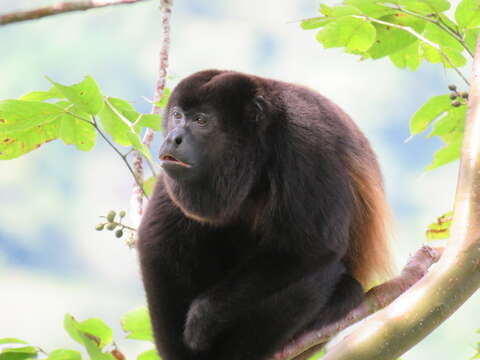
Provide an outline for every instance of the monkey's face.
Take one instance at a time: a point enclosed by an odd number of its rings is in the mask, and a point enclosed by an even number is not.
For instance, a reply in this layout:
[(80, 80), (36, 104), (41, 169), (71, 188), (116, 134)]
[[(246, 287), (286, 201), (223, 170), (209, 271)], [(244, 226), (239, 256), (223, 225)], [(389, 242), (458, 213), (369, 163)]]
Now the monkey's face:
[(197, 73), (181, 81), (171, 94), (164, 119), (164, 127), (167, 135), (160, 149), (160, 158), (166, 174), (164, 181), (169, 195), (187, 216), (214, 223), (225, 223), (237, 216), (268, 157), (260, 150), (262, 131), (262, 98), (257, 96), (256, 82), (251, 77), (237, 73), (212, 70)]
[(219, 128), (218, 124), (219, 120), (213, 109), (207, 106), (203, 106), (189, 109), (184, 109), (176, 105), (169, 108), (168, 117), (167, 134), (161, 147), (159, 157), (162, 162), (162, 166), (168, 175), (175, 180), (184, 182), (200, 181), (202, 177), (207, 176), (209, 171), (214, 164), (219, 161), (219, 155), (225, 152), (226, 135)]

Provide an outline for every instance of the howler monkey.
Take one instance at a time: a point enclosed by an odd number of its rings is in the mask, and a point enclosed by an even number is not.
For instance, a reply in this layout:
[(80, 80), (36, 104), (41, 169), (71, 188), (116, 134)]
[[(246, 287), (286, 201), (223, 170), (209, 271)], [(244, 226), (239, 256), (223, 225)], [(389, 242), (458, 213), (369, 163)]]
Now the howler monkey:
[(196, 73), (181, 81), (172, 93), (165, 114), (164, 125), (166, 136), (160, 150), (163, 172), (160, 176), (139, 229), (138, 246), (141, 268), (157, 347), (163, 360), (263, 360), (272, 355), (291, 340), (306, 331), (321, 327), (340, 318), (361, 301), (364, 287), (378, 275), (384, 273), (389, 265), (384, 226), (386, 210), (381, 176), (376, 158), (363, 134), (342, 110), (317, 92), (302, 86), (231, 71), (208, 70)]

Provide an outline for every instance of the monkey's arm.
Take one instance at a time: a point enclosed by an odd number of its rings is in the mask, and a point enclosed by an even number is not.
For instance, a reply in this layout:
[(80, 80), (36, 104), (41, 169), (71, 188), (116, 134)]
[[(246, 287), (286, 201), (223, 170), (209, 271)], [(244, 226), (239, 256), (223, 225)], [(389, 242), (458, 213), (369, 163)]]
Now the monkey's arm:
[[(192, 302), (187, 317), (184, 336), (189, 347), (197, 351), (208, 349), (217, 336), (227, 328), (235, 327), (236, 323), (244, 317), (250, 317), (269, 302), (268, 318), (267, 325), (272, 326), (285, 316), (285, 309), (294, 306), (301, 306), (304, 312), (315, 314), (326, 303), (345, 270), (343, 264), (336, 262), (322, 262), (321, 258), (314, 264), (307, 264), (291, 255), (274, 252), (258, 254), (251, 258), (229, 274), (220, 282), (198, 297)], [(289, 321), (293, 322), (287, 327), (278, 323), (283, 332), (289, 328), (295, 329), (295, 321), (304, 321), (305, 317), (292, 317)], [(292, 301), (295, 296), (300, 298), (296, 305)], [(315, 278), (315, 283), (309, 282), (310, 278)], [(281, 296), (282, 293), (289, 293), (289, 296)], [(295, 288), (298, 294), (289, 290)], [(308, 283), (308, 287), (301, 285)]]

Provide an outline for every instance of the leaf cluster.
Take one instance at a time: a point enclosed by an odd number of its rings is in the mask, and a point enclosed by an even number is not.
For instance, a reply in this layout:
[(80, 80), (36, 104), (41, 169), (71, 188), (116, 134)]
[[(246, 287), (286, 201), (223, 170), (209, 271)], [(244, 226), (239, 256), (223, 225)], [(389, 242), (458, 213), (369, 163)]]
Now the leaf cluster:
[(114, 143), (126, 147), (131, 147), (139, 151), (148, 159), (152, 159), (149, 149), (143, 144), (140, 136), (143, 129), (148, 128), (159, 131), (161, 127), (161, 116), (156, 114), (144, 114), (137, 112), (129, 102), (118, 98), (104, 96), (93, 78), (88, 75), (83, 81), (77, 84), (66, 86), (47, 78), (52, 85), (48, 91), (33, 91), (17, 99), (6, 100), (0, 101), (0, 160), (7, 160), (16, 158), (38, 148), (48, 142), (59, 139), (68, 145), (75, 145), (79, 150), (90, 151), (96, 143), (97, 134), (104, 136), (103, 132), (109, 135)]
[[(96, 318), (92, 318), (82, 321), (78, 321), (71, 314), (66, 314), (64, 318), (64, 328), (68, 334), (72, 339), (83, 347), (90, 360), (122, 360), (126, 359), (113, 340), (113, 331), (107, 324), (100, 319)], [(54, 360), (82, 360), (82, 356), (79, 351), (70, 349), (57, 349), (50, 352), (47, 352), (40, 348), (29, 344), (25, 341), (13, 338), (4, 338), (0, 340), (0, 360), (35, 360), (39, 359)], [(122, 327), (127, 334), (128, 339), (140, 340), (153, 342), (153, 334), (147, 309), (143, 307), (131, 311), (124, 315), (121, 321)], [(143, 352), (137, 356), (137, 360), (161, 360), (154, 348)]]
[(446, 67), (460, 67), (466, 64), (465, 53), (473, 54), (476, 39), (480, 31), (480, 5), (478, 0), (461, 0), (455, 11), (455, 20), (451, 19), (445, 12), (450, 9), (451, 4), (446, 0), (345, 0), (339, 5), (331, 7), (322, 3), (319, 10), (322, 16), (303, 20), (301, 24), (303, 29), (320, 29), (317, 34), (317, 39), (325, 48), (342, 47), (349, 53), (360, 55), (362, 59), (377, 59), (388, 57), (396, 67), (416, 70), (424, 60), (433, 64), (441, 63)]

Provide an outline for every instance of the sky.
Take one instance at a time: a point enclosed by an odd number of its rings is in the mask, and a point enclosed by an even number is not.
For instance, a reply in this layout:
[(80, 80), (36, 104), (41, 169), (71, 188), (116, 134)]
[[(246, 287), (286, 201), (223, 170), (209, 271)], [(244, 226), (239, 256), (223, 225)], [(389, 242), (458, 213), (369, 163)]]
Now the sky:
[[(389, 60), (363, 61), (338, 49), (324, 49), (315, 40), (315, 31), (302, 31), (297, 20), (317, 15), (319, 0), (244, 0), (176, 0), (173, 8), (169, 76), (169, 86), (173, 87), (180, 79), (196, 71), (210, 68), (231, 69), (306, 85), (317, 90), (341, 106), (358, 124), (368, 137), (378, 155), (384, 175), (387, 193), (394, 217), (392, 244), (397, 264), (401, 268), (410, 254), (416, 251), (425, 240), (425, 227), (452, 207), (458, 164), (452, 164), (429, 173), (424, 172), (440, 142), (420, 135), (408, 141), (408, 121), (418, 107), (431, 96), (447, 93), (448, 83), (461, 84), (456, 75), (437, 66), (424, 65), (414, 73), (393, 67)], [(99, 140), (94, 149), (86, 154), (56, 140), (21, 158), (0, 163), (0, 337), (19, 337), (50, 350), (58, 347), (75, 346), (63, 330), (62, 318), (67, 311), (80, 319), (99, 316), (113, 326), (120, 346), (131, 357), (149, 344), (122, 340), (118, 319), (128, 310), (145, 304), (135, 252), (109, 233), (93, 230), (100, 217), (111, 209), (128, 211), (132, 181), (127, 170), (111, 150)], [(136, 5), (95, 10), (0, 27), (0, 99), (16, 98), (29, 91), (47, 89), (49, 85), (44, 75), (64, 84), (79, 82), (86, 75), (92, 75), (98, 82), (104, 94), (130, 100), (139, 111), (148, 112), (151, 106), (143, 97), (151, 98), (156, 78), (161, 34), (160, 15), (156, 1)], [(473, 352), (473, 346), (479, 337), (473, 333), (479, 326), (477, 319), (479, 299), (477, 295), (424, 341), (401, 358), (406, 360), (432, 358), (467, 359)], [(0, 13), (31, 8), (54, 2), (35, 0), (0, 0)], [(158, 151), (158, 139), (152, 152)]]

